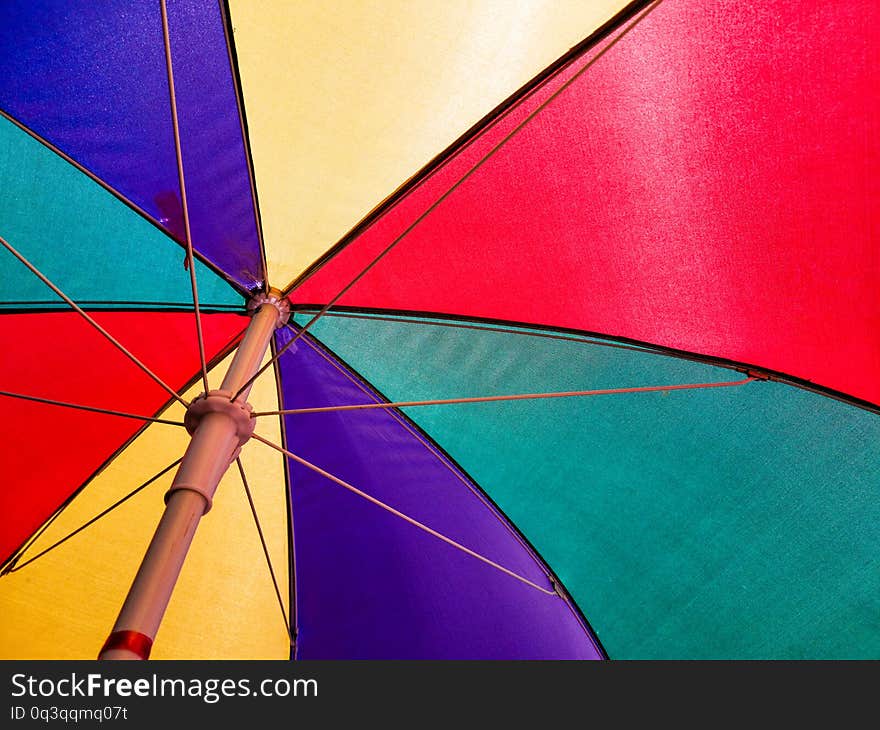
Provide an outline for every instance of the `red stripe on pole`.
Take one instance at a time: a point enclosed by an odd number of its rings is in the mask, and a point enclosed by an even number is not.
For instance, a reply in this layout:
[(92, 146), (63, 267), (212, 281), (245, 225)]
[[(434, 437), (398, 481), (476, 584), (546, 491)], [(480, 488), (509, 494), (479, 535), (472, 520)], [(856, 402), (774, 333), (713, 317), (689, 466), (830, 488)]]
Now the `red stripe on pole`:
[(115, 632), (110, 635), (103, 646), (99, 655), (100, 656), (111, 650), (124, 650), (129, 651), (137, 655), (140, 659), (145, 660), (149, 658), (153, 642), (151, 638), (140, 632), (125, 630)]

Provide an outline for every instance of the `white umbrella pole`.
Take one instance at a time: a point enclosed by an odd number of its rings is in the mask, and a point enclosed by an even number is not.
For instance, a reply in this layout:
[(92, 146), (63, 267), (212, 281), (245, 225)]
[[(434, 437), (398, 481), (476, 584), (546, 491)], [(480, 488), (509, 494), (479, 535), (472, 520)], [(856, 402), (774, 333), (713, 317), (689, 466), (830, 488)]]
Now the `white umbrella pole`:
[(248, 306), (255, 312), (220, 388), (198, 397), (188, 408), (185, 421), (192, 437), (171, 487), (166, 495), (166, 508), (110, 635), (100, 653), (99, 659), (147, 659), (149, 653), (200, 519), (211, 508), (213, 496), (221, 478), (253, 431), (251, 408), (246, 402), (251, 387), (246, 388), (234, 402), (229, 400), (257, 371), (267, 350), (274, 330), (286, 322), (290, 311), (277, 290), (270, 290), (270, 295), (258, 295)]

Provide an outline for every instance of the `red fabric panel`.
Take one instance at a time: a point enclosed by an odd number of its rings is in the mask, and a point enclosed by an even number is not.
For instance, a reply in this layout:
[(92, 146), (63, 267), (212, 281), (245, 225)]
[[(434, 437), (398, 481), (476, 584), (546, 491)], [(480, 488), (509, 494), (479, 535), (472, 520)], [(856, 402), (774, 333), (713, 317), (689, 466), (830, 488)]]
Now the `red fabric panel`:
[[(845, 3), (716, 2), (679, 0), (661, 4), (425, 219), (338, 303), (344, 305), (446, 313), (583, 329), (746, 362), (793, 375), (880, 404), (880, 271), (877, 168), (879, 5), (869, 0)], [(538, 90), (418, 187), (293, 293), (296, 303), (326, 303), (524, 116), (597, 53), (593, 50)]]
[[(0, 560), (7, 557), (117, 449), (144, 424), (134, 420), (0, 397), (5, 416), (0, 421), (0, 463), (3, 467), (0, 488)], [(32, 313), (0, 315), (0, 340), (3, 344), (3, 356), (0, 360), (0, 390), (151, 416), (171, 397), (75, 312)], [(93, 313), (95, 319), (173, 388), (181, 388), (200, 368), (192, 313)], [(247, 319), (233, 314), (203, 314), (206, 353), (210, 359), (247, 325)], [(120, 496), (138, 484), (120, 484)]]

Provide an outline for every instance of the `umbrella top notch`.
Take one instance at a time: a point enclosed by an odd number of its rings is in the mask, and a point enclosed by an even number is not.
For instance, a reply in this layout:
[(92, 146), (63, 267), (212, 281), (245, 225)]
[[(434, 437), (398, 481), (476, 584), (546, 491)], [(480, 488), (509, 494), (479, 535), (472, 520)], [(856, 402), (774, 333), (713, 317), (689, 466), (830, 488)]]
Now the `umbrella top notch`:
[(260, 365), (274, 330), (285, 325), (290, 317), (289, 303), (279, 290), (271, 288), (266, 292), (259, 292), (252, 297), (247, 304), (247, 309), (251, 316), (251, 322), (226, 374), (220, 389), (229, 392), (229, 400), (246, 400), (254, 381), (262, 371)]

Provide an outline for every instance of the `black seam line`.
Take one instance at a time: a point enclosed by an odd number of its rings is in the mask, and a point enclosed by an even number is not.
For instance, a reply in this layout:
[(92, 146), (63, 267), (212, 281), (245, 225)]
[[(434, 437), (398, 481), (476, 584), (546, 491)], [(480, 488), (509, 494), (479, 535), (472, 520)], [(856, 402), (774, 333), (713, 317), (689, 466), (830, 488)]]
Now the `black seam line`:
[[(522, 545), (555, 588), (561, 589), (565, 596), (560, 596), (582, 626), (589, 639), (605, 659), (609, 657), (598, 635), (559, 577), (535, 547), (508, 516), (471, 475), (441, 446), (423, 429), (398, 408), (387, 409), (394, 414), (402, 424), (411, 429), (435, 455), (447, 460), (470, 484), (476, 493), (490, 510), (494, 510), (499, 520)], [(387, 403), (392, 402), (366, 378), (324, 343), (307, 331), (304, 336), (315, 347), (321, 349), (336, 361), (352, 375), (371, 393), (377, 398)]]
[[(64, 500), (39, 528), (27, 538), (5, 558), (0, 563), (0, 576), (7, 573), (18, 562), (25, 552), (43, 533), (52, 523), (73, 501), (95, 479), (151, 425), (148, 421), (135, 431), (126, 441), (110, 454), (104, 462)], [(208, 365), (209, 371), (220, 362), (236, 347), (244, 333), (244, 329), (232, 337), (227, 343), (210, 361)], [(196, 384), (201, 378), (200, 368), (177, 392), (184, 393)], [(178, 401), (174, 398), (168, 398), (153, 415), (157, 417), (169, 407)]]
[[(157, 305), (153, 303), (144, 303), (144, 306), (133, 306), (138, 303), (87, 302), (80, 301), (76, 302), (84, 311), (106, 313), (182, 313), (191, 314), (193, 310), (192, 305)], [(6, 306), (0, 303), (0, 317), (6, 314), (15, 314), (22, 315), (31, 314), (76, 313), (66, 303), (60, 302), (58, 306), (40, 306), (36, 305), (22, 306)], [(231, 306), (220, 309), (212, 306), (199, 308), (202, 314), (231, 314), (243, 316), (248, 316), (243, 306)]]
[[(45, 147), (50, 150), (101, 187), (180, 247), (186, 250), (186, 244), (175, 236), (143, 209), (109, 184), (68, 155), (49, 141), (38, 134), (4, 110), (0, 107), (0, 115), (15, 125)], [(250, 297), (250, 292), (226, 273), (219, 266), (199, 252), (194, 250), (194, 257), (229, 285), (238, 293), (245, 298)]]
[(302, 284), (356, 239), (385, 213), (430, 177), (486, 130), (495, 124), (511, 109), (530, 95), (551, 78), (627, 22), (655, 0), (635, 0), (549, 66), (539, 73), (481, 119), (449, 146), (408, 179), (374, 208), (336, 243), (284, 288), (283, 293), (287, 295)]
[(219, 5), (226, 43), (231, 73), (236, 99), (250, 185), (261, 261), (263, 284), (267, 292), (269, 288), (267, 259), (264, 240), (254, 164), (250, 142), (249, 129), (244, 102), (244, 96), (237, 51), (234, 42), (234, 30), (228, 0), (219, 0)]
[[(628, 350), (636, 352), (654, 352), (648, 348), (622, 344), (603, 339), (542, 331), (534, 331), (529, 329), (482, 325), (474, 322), (435, 321), (375, 314), (369, 315), (351, 312), (329, 311), (322, 316), (346, 319), (357, 319), (371, 321), (385, 321), (399, 323), (417, 324), (452, 329), (464, 329), (503, 334), (518, 334), (538, 338), (597, 345), (608, 348)], [(314, 310), (309, 308), (302, 310), (295, 310), (294, 313), (313, 314)]]
[[(533, 329), (591, 338), (633, 346), (644, 352), (658, 354), (733, 370), (745, 374), (755, 374), (764, 379), (792, 386), (851, 405), (876, 414), (880, 414), (880, 405), (787, 373), (740, 361), (679, 349), (613, 334), (518, 321), (413, 310), (372, 308), (364, 307), (334, 306), (323, 316), (332, 316), (334, 312), (370, 315), (386, 315), (423, 319), (444, 319), (456, 322), (470, 322), (526, 330)], [(311, 303), (291, 305), (292, 312), (320, 309), (321, 305)], [(411, 323), (443, 326), (442, 322)], [(603, 344), (585, 342), (583, 344)]]
[[(282, 459), (284, 480), (285, 500), (287, 509), (288, 569), (288, 606), (289, 632), (292, 642), (289, 655), (290, 659), (296, 659), (298, 647), (298, 619), (296, 581), (296, 568), (292, 500), (290, 484), (289, 464), (290, 460), (282, 454), (277, 455)], [(283, 407), (283, 391), (281, 387), (281, 375), (279, 361), (275, 360), (273, 364), (273, 369), (275, 377), (276, 395), (280, 410)], [(278, 414), (282, 444), (287, 445), (286, 422), (282, 414)], [(274, 335), (270, 341), (271, 354), (274, 358), (277, 348), (276, 339)]]
[(287, 610), (284, 604), (272, 559), (253, 496), (249, 481), (246, 475), (240, 455), (234, 458), (250, 509), (265, 560), (285, 626), (285, 631), (289, 639), (289, 643), (293, 644), (293, 638), (290, 629), (290, 623)]

